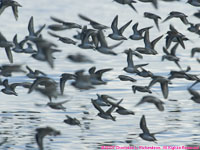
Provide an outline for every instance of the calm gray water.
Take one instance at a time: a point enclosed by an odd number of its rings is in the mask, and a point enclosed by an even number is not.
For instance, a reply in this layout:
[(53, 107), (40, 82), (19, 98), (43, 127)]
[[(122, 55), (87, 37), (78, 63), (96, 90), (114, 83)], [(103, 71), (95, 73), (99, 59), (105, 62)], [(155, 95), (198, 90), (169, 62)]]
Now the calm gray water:
[[(0, 146), (1, 150), (10, 149), (17, 150), (28, 149), (33, 150), (38, 148), (34, 138), (36, 128), (50, 126), (62, 132), (60, 136), (54, 137), (47, 136), (44, 140), (44, 147), (48, 150), (85, 149), (89, 150), (98, 149), (103, 145), (128, 146), (175, 146), (198, 145), (200, 140), (200, 106), (191, 100), (187, 89), (193, 82), (182, 79), (172, 80), (173, 84), (169, 86), (169, 96), (167, 100), (163, 99), (159, 84), (152, 87), (153, 95), (159, 98), (165, 102), (165, 112), (159, 112), (153, 105), (145, 104), (135, 108), (135, 104), (146, 94), (138, 92), (134, 95), (131, 89), (132, 83), (128, 82), (122, 82), (116, 77), (120, 74), (129, 75), (137, 79), (136, 85), (147, 85), (151, 80), (148, 78), (143, 78), (123, 72), (123, 68), (127, 65), (125, 54), (119, 54), (129, 47), (133, 49), (139, 46), (143, 46), (143, 41), (134, 41), (128, 40), (114, 50), (119, 55), (115, 56), (106, 55), (90, 50), (82, 50), (76, 46), (63, 44), (47, 34), (47, 28), (43, 32), (43, 36), (53, 42), (57, 43), (62, 51), (61, 53), (55, 53), (55, 68), (52, 70), (47, 63), (34, 60), (30, 55), (13, 53), (14, 57), (14, 62), (18, 64), (27, 64), (34, 69), (39, 69), (45, 72), (51, 77), (57, 81), (62, 73), (72, 73), (79, 69), (83, 69), (87, 70), (94, 65), (97, 69), (110, 68), (114, 69), (106, 74), (102, 77), (108, 81), (107, 85), (101, 85), (92, 90), (82, 91), (76, 89), (68, 83), (65, 88), (65, 97), (60, 97), (54, 101), (71, 100), (65, 104), (67, 109), (66, 112), (52, 109), (48, 107), (39, 107), (34, 104), (46, 104), (49, 100), (36, 92), (28, 94), (26, 89), (19, 87), (16, 90), (19, 96), (11, 96), (0, 93), (0, 141), (8, 140)], [(4, 13), (0, 16), (0, 30), (8, 40), (12, 40), (13, 37), (17, 32), (19, 40), (23, 39), (28, 33), (27, 27), (30, 17), (34, 16), (35, 29), (44, 24), (48, 25), (54, 22), (49, 17), (54, 16), (68, 21), (80, 23), (82, 25), (88, 25), (88, 23), (80, 19), (77, 14), (81, 13), (103, 24), (110, 26), (113, 19), (118, 13), (120, 26), (132, 19), (132, 23), (123, 34), (127, 37), (132, 34), (131, 26), (135, 23), (139, 21), (139, 27), (144, 27), (154, 25), (153, 21), (143, 17), (143, 12), (147, 11), (155, 13), (159, 15), (164, 19), (170, 11), (178, 11), (183, 12), (188, 15), (189, 21), (196, 23), (200, 21), (191, 15), (199, 9), (187, 4), (186, 0), (179, 2), (168, 3), (164, 2), (159, 2), (159, 9), (155, 10), (151, 4), (138, 2), (135, 6), (139, 13), (137, 14), (130, 8), (108, 0), (36, 0), (32, 1), (28, 0), (18, 0), (23, 7), (19, 9), (19, 18), (16, 23), (10, 8), (6, 9)], [(185, 50), (179, 46), (176, 54), (181, 58), (180, 64), (185, 69), (189, 64), (192, 68), (191, 73), (199, 74), (199, 64), (196, 62), (196, 58), (190, 58), (190, 50), (194, 47), (199, 47), (199, 36), (193, 34), (186, 30), (188, 26), (186, 26), (177, 18), (160, 24), (161, 31), (159, 33), (155, 27), (150, 30), (150, 40), (168, 32), (169, 24), (173, 24), (177, 29), (188, 37), (190, 41), (185, 42), (186, 48)], [(132, 116), (123, 116), (113, 113), (117, 118), (116, 122), (109, 120), (105, 120), (97, 116), (97, 111), (91, 104), (91, 98), (96, 98), (96, 93), (103, 94), (108, 94), (116, 98), (124, 99), (122, 104), (124, 107), (135, 111), (136, 115)], [(178, 70), (177, 66), (172, 62), (167, 61), (161, 62), (162, 53), (162, 48), (166, 40), (162, 38), (155, 47), (159, 54), (155, 56), (144, 56), (143, 60), (133, 57), (135, 63), (150, 63), (146, 68), (157, 75), (161, 75), (167, 77), (170, 70)], [(147, 125), (151, 133), (156, 132), (165, 131), (156, 135), (157, 143), (145, 141), (138, 136), (142, 131), (139, 126), (140, 119), (143, 114), (146, 116)], [(65, 58), (67, 55), (76, 53), (80, 52), (91, 58), (95, 62), (92, 64), (88, 63), (82, 64), (73, 63)], [(82, 126), (71, 126), (63, 122), (66, 114), (75, 117), (81, 121)], [(13, 76), (8, 78), (10, 83), (17, 82), (32, 81), (23, 74), (15, 73)], [(0, 58), (0, 64), (8, 64), (7, 56), (1, 47)], [(76, 29), (72, 29), (74, 30), (58, 32), (62, 36), (72, 37), (76, 33)], [(109, 44), (113, 44), (117, 42), (107, 38)], [(110, 28), (105, 34), (111, 33)], [(200, 89), (196, 85), (194, 89)], [(89, 114), (82, 113), (87, 111)], [(0, 78), (5, 79), (5, 77)]]

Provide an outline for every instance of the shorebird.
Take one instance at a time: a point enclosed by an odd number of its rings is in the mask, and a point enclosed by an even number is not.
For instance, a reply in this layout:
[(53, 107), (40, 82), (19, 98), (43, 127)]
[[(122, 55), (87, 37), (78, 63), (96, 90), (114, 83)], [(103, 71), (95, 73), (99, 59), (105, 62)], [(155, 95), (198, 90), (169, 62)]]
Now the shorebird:
[(80, 126), (81, 124), (79, 120), (75, 118), (69, 117), (71, 116), (66, 115), (67, 119), (64, 120), (65, 123), (71, 125), (76, 125)]
[(97, 33), (95, 33), (96, 31), (92, 29), (86, 29), (82, 31), (85, 31), (83, 32), (82, 32), (80, 36), (81, 40), (81, 44), (77, 45), (81, 48), (84, 49), (95, 49), (94, 41), (90, 42), (92, 41), (89, 41), (89, 37)]
[(149, 65), (147, 64), (149, 63), (143, 64), (134, 65), (132, 57), (132, 50), (130, 49), (126, 52), (125, 52), (127, 55), (127, 60), (128, 66), (123, 69), (125, 71), (128, 73), (138, 73), (139, 72), (138, 69), (139, 68), (143, 66)]
[(180, 57), (179, 59), (176, 55), (176, 50), (179, 44), (180, 43), (176, 43), (172, 48), (170, 54), (168, 51), (164, 46), (163, 48), (163, 52), (166, 54), (162, 56), (162, 61), (164, 61), (164, 59), (168, 59), (167, 60), (175, 62), (176, 65), (181, 69), (182, 69), (179, 63)]
[(159, 99), (157, 97), (149, 95), (143, 97), (142, 98), (140, 101), (141, 102), (139, 102), (134, 106), (138, 106), (144, 103), (151, 103), (155, 105), (159, 111), (164, 111), (164, 105), (163, 107), (164, 102), (163, 102)]
[(76, 75), (75, 81), (71, 83), (75, 88), (82, 90), (88, 90), (94, 88), (95, 88), (92, 84), (91, 82), (90, 75), (88, 75), (84, 74), (84, 70), (79, 70), (75, 72), (75, 77)]
[(111, 105), (106, 102), (105, 101), (102, 95), (96, 94), (97, 95), (97, 99), (91, 99), (91, 100), (96, 102), (97, 105), (102, 106), (109, 106)]
[(170, 76), (167, 78), (170, 80), (177, 78), (183, 78), (187, 80), (196, 81), (198, 82), (200, 80), (198, 76), (199, 75), (186, 73), (189, 72), (191, 69), (189, 65), (186, 70), (176, 71), (173, 70), (170, 72)]
[(17, 36), (17, 34), (16, 34), (13, 39), (14, 47), (13, 46), (12, 50), (17, 53), (21, 53), (25, 51), (24, 50), (23, 47), (25, 43), (27, 40), (22, 40), (22, 41), (18, 43)]
[(66, 81), (74, 79), (73, 80), (77, 79), (76, 78), (76, 75), (67, 73), (63, 73), (62, 75), (61, 73), (60, 84), (60, 89), (62, 96), (64, 92), (64, 89)]
[(125, 50), (121, 53), (126, 53), (126, 55), (129, 51), (130, 49), (132, 53), (132, 55), (133, 55), (140, 59), (143, 59), (143, 57), (140, 53), (135, 50), (133, 50), (130, 48)]
[(27, 42), (26, 45), (27, 43), (27, 47), (25, 48), (23, 48), (23, 53), (32, 54), (37, 52), (37, 51), (33, 49), (33, 45), (31, 43)]
[(11, 0), (1, 0), (0, 3), (0, 16), (2, 14), (4, 10), (8, 7), (12, 7), (12, 9), (15, 19), (18, 20), (18, 7), (22, 7), (17, 1)]
[(0, 66), (0, 72), (1, 70), (0, 75), (7, 77), (9, 77), (13, 75), (11, 74), (17, 72), (26, 73), (26, 71), (24, 71), (21, 67), (23, 66), (21, 65), (16, 64), (14, 65), (4, 65)]
[(144, 140), (149, 141), (153, 141), (154, 142), (158, 140), (153, 136), (155, 135), (150, 133), (148, 128), (147, 128), (145, 116), (143, 115), (141, 118), (140, 123), (140, 127), (142, 130), (144, 132), (138, 135)]
[(67, 22), (55, 17), (51, 16), (50, 18), (54, 21), (61, 24), (67, 28), (68, 29), (76, 28), (81, 29), (82, 28), (81, 25), (80, 25), (76, 23), (71, 22)]
[(129, 76), (123, 75), (119, 75), (118, 78), (122, 81), (127, 81), (136, 82), (137, 80)]
[(34, 71), (28, 66), (26, 66), (26, 67), (29, 72), (28, 74), (27, 72), (27, 77), (34, 79), (41, 76), (47, 76), (45, 73), (39, 70), (34, 70)]
[(116, 111), (118, 114), (123, 115), (135, 115), (135, 113), (131, 110), (125, 108), (120, 105), (120, 103), (124, 100), (122, 99), (117, 103), (115, 103), (107, 99), (104, 100), (104, 101), (109, 104), (117, 108)]
[(10, 63), (13, 63), (13, 57), (11, 51), (11, 47), (15, 46), (14, 45), (13, 42), (9, 41), (7, 41), (7, 40), (1, 32), (0, 33), (0, 47), (5, 48), (6, 54)]
[(42, 26), (36, 31), (34, 29), (34, 25), (33, 16), (31, 16), (31, 17), (28, 24), (28, 29), (29, 35), (25, 37), (25, 40), (29, 40), (32, 41), (39, 37), (42, 31), (45, 27), (46, 25), (45, 24)]
[(171, 11), (173, 12), (170, 12), (168, 17), (166, 19), (165, 18), (163, 22), (164, 22), (170, 19), (175, 18), (180, 18), (180, 19), (185, 25), (189, 24), (189, 21), (187, 19), (188, 16), (181, 12), (175, 11)]
[(60, 110), (60, 109), (64, 111), (66, 111), (66, 108), (62, 105), (69, 101), (70, 100), (66, 100), (61, 102), (55, 102), (57, 103), (53, 102), (48, 102), (46, 105), (53, 109)]
[[(86, 25), (85, 24), (82, 28), (81, 32), (77, 30), (77, 34), (72, 37), (76, 39), (78, 40), (82, 40), (85, 34), (85, 33), (89, 31)], [(96, 31), (94, 30), (93, 30), (94, 32)]]
[(61, 134), (60, 131), (59, 131), (47, 126), (48, 127), (41, 128), (37, 128), (36, 131), (35, 137), (37, 144), (39, 148), (39, 150), (44, 150), (43, 144), (43, 140), (45, 136), (50, 135), (51, 136), (53, 136), (51, 135), (56, 136)]
[(32, 53), (32, 57), (40, 61), (47, 61), (51, 68), (54, 68), (54, 57), (51, 55), (55, 52), (60, 52), (62, 51), (58, 49), (54, 49), (58, 46), (54, 44), (55, 43), (49, 42), (49, 41), (42, 38), (36, 38), (32, 41), (36, 44), (37, 49), (37, 53), (33, 54)]
[(10, 84), (8, 83), (8, 79), (5, 79), (2, 83), (2, 85), (6, 88), (1, 89), (2, 92), (8, 95), (13, 95), (18, 96), (18, 95), (15, 90), (15, 89), (17, 86), (21, 86), (24, 84), (22, 83), (14, 83)]
[(152, 26), (143, 28), (139, 30), (137, 29), (138, 27), (139, 22), (138, 24), (138, 22), (136, 23), (132, 26), (133, 34), (134, 35), (130, 35), (129, 38), (133, 40), (140, 40), (144, 38), (143, 33), (148, 30), (152, 28)]
[(52, 30), (53, 31), (61, 31), (69, 29), (67, 26), (60, 24), (50, 24), (52, 25), (48, 25), (48, 29)]
[(133, 85), (132, 88), (133, 93), (136, 93), (136, 91), (143, 92), (145, 92), (152, 93), (148, 86), (141, 86)]
[(80, 53), (76, 53), (78, 54), (69, 54), (67, 57), (68, 59), (76, 63), (93, 63), (93, 61), (87, 57), (87, 56)]
[(169, 79), (162, 76), (154, 76), (153, 75), (152, 80), (149, 84), (148, 87), (149, 89), (155, 84), (158, 82), (159, 82), (161, 87), (162, 93), (165, 99), (168, 98), (168, 91), (169, 93), (168, 84), (170, 84), (171, 83)]
[(81, 14), (77, 15), (82, 19), (91, 23), (89, 24), (95, 29), (99, 30), (103, 30), (109, 28), (109, 27), (101, 24), (85, 16)]
[[(113, 117), (111, 113), (115, 110), (114, 109), (117, 107), (112, 105), (107, 111), (105, 111), (95, 102), (97, 101), (92, 100), (91, 101), (93, 105), (99, 112), (97, 115), (102, 118), (107, 119), (109, 119), (113, 121), (116, 121), (116, 117), (114, 115)], [(122, 100), (121, 100), (115, 105), (119, 105), (120, 104)]]
[(118, 55), (116, 53), (111, 50), (116, 47), (117, 47), (123, 43), (123, 41), (120, 42), (116, 44), (109, 46), (108, 45), (106, 41), (105, 37), (102, 31), (103, 30), (99, 30), (97, 34), (97, 37), (100, 44), (100, 46), (97, 46), (96, 49), (98, 52), (105, 54), (114, 55)]
[(102, 80), (102, 75), (106, 72), (113, 70), (112, 68), (103, 69), (97, 70), (96, 71), (96, 67), (91, 67), (88, 72), (89, 72), (90, 78), (91, 83), (94, 85), (107, 84), (105, 83), (107, 82)]
[(140, 71), (136, 74), (142, 77), (146, 77), (144, 78), (148, 77), (152, 77), (153, 75), (153, 73), (152, 72), (145, 69), (141, 67), (139, 68), (143, 71)]
[(59, 41), (63, 42), (63, 43), (76, 45), (76, 42), (73, 40), (67, 37), (63, 37), (51, 32), (48, 32), (49, 35), (50, 33), (50, 35), (59, 39)]
[(149, 30), (146, 30), (145, 33), (144, 37), (144, 41), (145, 47), (138, 47), (134, 50), (140, 53), (150, 55), (155, 55), (159, 53), (155, 50), (155, 46), (158, 41), (164, 36), (162, 35), (158, 37), (152, 41), (150, 43), (149, 34)]
[(185, 50), (185, 45), (183, 41), (185, 40), (189, 40), (188, 39), (186, 36), (179, 32), (173, 27), (175, 26), (170, 25), (170, 31), (167, 32), (166, 41), (166, 48), (168, 49), (170, 46), (172, 41), (178, 42)]
[(200, 35), (200, 23), (195, 24), (191, 23), (189, 23), (190, 25), (191, 26), (187, 28), (187, 30), (194, 33), (198, 35)]
[(144, 12), (144, 17), (151, 19), (153, 19), (154, 22), (158, 30), (160, 31), (159, 24), (158, 25), (158, 20), (162, 18), (161, 17), (155, 14), (147, 12)]
[(57, 90), (57, 82), (51, 78), (47, 77), (37, 77), (31, 85), (30, 85), (28, 93), (30, 93), (34, 90), (38, 91), (42, 94), (48, 97), (51, 102), (52, 98), (52, 97), (57, 98), (59, 94)]
[(133, 20), (131, 20), (120, 28), (119, 30), (118, 27), (118, 15), (116, 15), (111, 25), (111, 30), (112, 28), (113, 33), (108, 35), (111, 39), (116, 40), (127, 40), (127, 38), (122, 35), (125, 29), (129, 26), (132, 21)]
[(92, 99), (90, 100), (95, 101), (96, 104), (100, 106), (110, 106), (109, 102), (108, 104), (108, 99), (116, 100), (118, 100), (113, 97), (105, 94), (100, 94), (102, 95), (98, 94), (95, 94), (97, 95), (97, 99)]

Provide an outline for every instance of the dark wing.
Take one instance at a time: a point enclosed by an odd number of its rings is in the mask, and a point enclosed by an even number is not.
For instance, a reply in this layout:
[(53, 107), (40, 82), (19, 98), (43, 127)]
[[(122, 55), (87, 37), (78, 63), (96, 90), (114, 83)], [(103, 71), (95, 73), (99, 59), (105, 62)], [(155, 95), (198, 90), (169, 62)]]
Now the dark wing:
[(132, 5), (132, 3), (131, 3), (127, 5), (129, 5), (135, 12), (137, 12), (136, 8)]
[(10, 47), (6, 47), (6, 49), (5, 47), (6, 53), (10, 63), (13, 63), (13, 58)]
[(105, 39), (105, 37), (102, 31), (103, 30), (99, 30), (97, 36), (100, 43), (102, 47), (108, 47), (107, 43)]
[(200, 97), (200, 94), (196, 91), (190, 88), (188, 88), (189, 93), (195, 97)]
[(0, 41), (7, 41), (3, 34), (0, 32)]
[(154, 48), (156, 43), (164, 36), (162, 35), (158, 37), (151, 42), (152, 48)]
[(101, 113), (105, 113), (103, 109), (94, 101), (96, 100), (91, 100), (92, 103), (95, 108)]
[(12, 10), (16, 20), (18, 20), (18, 6), (12, 6)]
[(170, 55), (170, 54), (166, 48), (164, 47), (163, 46), (163, 51), (166, 55)]
[(117, 25), (118, 25), (118, 16), (117, 14), (113, 21), (111, 25), (111, 30), (112, 28), (113, 33), (117, 33), (118, 34), (119, 33)]
[(64, 23), (66, 22), (62, 20), (52, 16), (50, 18), (54, 21), (60, 23)]
[(48, 32), (48, 34), (54, 37), (58, 38), (62, 37), (54, 33), (50, 32)]
[(143, 133), (150, 134), (146, 124), (146, 120), (144, 115), (143, 115), (140, 121), (140, 128), (142, 129)]
[(119, 29), (119, 33), (122, 35), (125, 29), (129, 26), (132, 21), (131, 19), (129, 22), (124, 25)]
[(172, 48), (171, 51), (171, 55), (176, 56), (176, 50), (179, 44), (180, 43), (176, 43)]
[(168, 97), (168, 82), (163, 82), (165, 83), (160, 83), (161, 85), (162, 92), (165, 99)]
[(30, 73), (34, 73), (34, 71), (28, 66), (26, 66), (26, 67)]
[(29, 35), (34, 35), (35, 34), (34, 29), (33, 17), (32, 15), (29, 21), (28, 27)]
[(39, 35), (45, 27), (47, 25), (45, 24), (41, 26), (35, 33), (36, 36), (40, 36)]

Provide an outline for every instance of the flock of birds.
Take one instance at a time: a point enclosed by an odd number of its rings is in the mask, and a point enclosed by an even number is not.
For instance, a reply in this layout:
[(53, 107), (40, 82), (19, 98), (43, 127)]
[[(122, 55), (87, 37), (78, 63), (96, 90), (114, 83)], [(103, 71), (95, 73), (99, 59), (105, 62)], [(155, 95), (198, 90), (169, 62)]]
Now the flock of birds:
[[(118, 78), (122, 81), (128, 81), (133, 83), (138, 81), (130, 76), (132, 74), (145, 78), (150, 78), (151, 80), (149, 84), (145, 86), (137, 85), (133, 85), (132, 88), (133, 93), (140, 92), (145, 92), (150, 94), (141, 98), (141, 100), (135, 105), (138, 106), (144, 103), (149, 103), (154, 104), (159, 111), (164, 111), (164, 102), (152, 94), (152, 87), (159, 82), (164, 100), (168, 98), (169, 92), (168, 86), (177, 78), (181, 78), (195, 82), (188, 88), (188, 92), (192, 95), (191, 99), (196, 103), (200, 103), (200, 93), (193, 89), (194, 86), (200, 82), (198, 75), (189, 73), (192, 67), (188, 66), (185, 70), (180, 66), (180, 58), (176, 55), (176, 51), (179, 45), (185, 50), (185, 41), (191, 40), (177, 30), (173, 25), (169, 25), (169, 29), (165, 35), (161, 35), (153, 40), (150, 40), (150, 30), (155, 27), (151, 26), (145, 27), (138, 29), (139, 23), (135, 23), (132, 27), (133, 33), (128, 37), (124, 37), (123, 32), (131, 25), (132, 19), (126, 23), (121, 27), (118, 27), (118, 23), (120, 19), (117, 14), (113, 19), (111, 25), (112, 33), (105, 35), (105, 30), (109, 30), (110, 26), (104, 25), (82, 14), (79, 14), (80, 19), (90, 23), (90, 26), (83, 26), (77, 23), (65, 21), (56, 17), (50, 17), (55, 23), (47, 26), (44, 23), (38, 30), (35, 30), (33, 17), (30, 18), (28, 25), (28, 29), (29, 35), (25, 36), (23, 40), (18, 43), (17, 34), (14, 36), (13, 41), (7, 40), (3, 33), (0, 32), (0, 47), (5, 49), (8, 60), (10, 64), (5, 64), (0, 66), (0, 76), (7, 77), (11, 77), (13, 73), (20, 72), (26, 74), (27, 78), (34, 79), (32, 83), (28, 82), (18, 83), (9, 83), (8, 79), (1, 80), (0, 84), (2, 88), (1, 91), (5, 94), (18, 96), (18, 94), (15, 90), (16, 87), (21, 86), (28, 89), (28, 93), (36, 91), (47, 97), (50, 101), (46, 104), (51, 108), (65, 111), (66, 108), (62, 105), (69, 101), (55, 102), (52, 100), (64, 94), (65, 83), (70, 80), (71, 85), (80, 90), (87, 90), (92, 89), (99, 85), (105, 84), (108, 82), (102, 79), (103, 74), (113, 70), (112, 68), (107, 68), (99, 70), (95, 67), (91, 67), (86, 74), (84, 70), (77, 70), (74, 74), (70, 73), (65, 73), (61, 74), (60, 81), (59, 83), (40, 70), (32, 70), (29, 66), (25, 66), (27, 70), (22, 69), (22, 65), (14, 64), (14, 61), (12, 53), (25, 53), (32, 56), (32, 58), (38, 60), (38, 64), (42, 62), (47, 62), (52, 69), (55, 67), (54, 62), (55, 58), (53, 55), (54, 52), (61, 52), (57, 45), (43, 37), (41, 33), (47, 27), (49, 31), (48, 34), (61, 42), (74, 45), (82, 49), (91, 49), (106, 55), (113, 55), (113, 60), (117, 54), (113, 49), (119, 46), (127, 40), (143, 40), (145, 44), (133, 50), (130, 47), (122, 52), (127, 56), (127, 66), (123, 69), (128, 75), (119, 75)], [(169, 73), (169, 77), (159, 76), (147, 69), (148, 63), (134, 64), (133, 57), (136, 57), (142, 60), (145, 55), (157, 55), (158, 53), (155, 47), (157, 42), (165, 36), (166, 42), (163, 48), (163, 52), (162, 61), (166, 60), (174, 62), (177, 66), (179, 70), (173, 70)], [(91, 99), (91, 103), (98, 112), (98, 116), (104, 119), (109, 119), (116, 122), (116, 117), (111, 114), (115, 111), (121, 115), (135, 115), (134, 111), (125, 108), (121, 105), (123, 99), (119, 100), (109, 95), (103, 94), (97, 94), (97, 99)], [(162, 21), (164, 22), (174, 18), (178, 18), (182, 21), (184, 25), (188, 25), (188, 31), (189, 31), (200, 36), (200, 24), (195, 24), (190, 22), (187, 15), (181, 12), (173, 11)], [(43, 138), (47, 135), (58, 135), (62, 133), (50, 127), (45, 127), (43, 128), (37, 128), (35, 137), (40, 150), (44, 150), (43, 143)], [(11, 7), (16, 21), (18, 18), (18, 8), (23, 6), (14, 0), (0, 0), (0, 16), (7, 8)], [(143, 140), (156, 142), (157, 140), (147, 127), (145, 116), (143, 115), (140, 121), (140, 127), (143, 132), (139, 135)], [(133, 4), (137, 2), (146, 3), (152, 3), (155, 8), (158, 9), (158, 0), (113, 0), (120, 4), (129, 6), (136, 12), (138, 11)], [(92, 63), (93, 61), (85, 55), (80, 53), (73, 55), (68, 55), (67, 58), (72, 61), (78, 63)], [(160, 31), (159, 24), (160, 16), (149, 12), (145, 12), (144, 17), (153, 20), (158, 31)], [(78, 33), (71, 38), (61, 36), (54, 32), (59, 31), (69, 30), (71, 29), (78, 29)], [(81, 122), (76, 118), (71, 117), (67, 115), (64, 122), (68, 124), (81, 126)], [(196, 7), (200, 7), (200, 0), (188, 0), (187, 3)], [(200, 48), (196, 47), (191, 50), (191, 57), (200, 52)], [(107, 38), (118, 41), (115, 45), (108, 45)], [(200, 19), (200, 12), (193, 14)], [(171, 2), (176, 0), (162, 0), (167, 2)], [(196, 62), (200, 62), (199, 58)]]

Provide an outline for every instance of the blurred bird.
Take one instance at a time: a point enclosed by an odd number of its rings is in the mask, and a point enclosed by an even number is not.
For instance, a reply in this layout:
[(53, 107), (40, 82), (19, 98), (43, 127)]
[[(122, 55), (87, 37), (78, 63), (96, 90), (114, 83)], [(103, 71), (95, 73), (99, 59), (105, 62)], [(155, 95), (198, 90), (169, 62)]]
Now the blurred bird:
[(50, 135), (51, 136), (53, 136), (51, 135), (56, 136), (61, 134), (60, 131), (58, 131), (52, 128), (47, 126), (48, 127), (41, 128), (37, 128), (36, 131), (35, 137), (37, 144), (39, 148), (39, 150), (44, 150), (43, 144), (43, 140), (45, 136)]
[(115, 2), (125, 5), (126, 4), (130, 6), (136, 13), (137, 11), (135, 7), (134, 7), (132, 3), (136, 3), (136, 1), (134, 0), (114, 0)]
[(59, 39), (59, 41), (63, 42), (63, 43), (76, 45), (76, 42), (73, 40), (67, 37), (63, 37), (51, 32), (48, 32), (49, 35), (50, 33), (50, 35)]
[(112, 68), (103, 69), (97, 70), (96, 71), (96, 67), (91, 67), (88, 72), (89, 72), (90, 78), (91, 83), (94, 85), (107, 84), (105, 83), (107, 82), (102, 80), (102, 75), (107, 72), (113, 70)]
[(26, 66), (26, 67), (29, 72), (28, 74), (27, 72), (27, 77), (34, 79), (41, 76), (47, 76), (45, 73), (39, 70), (34, 70), (34, 71), (28, 66)]
[(168, 98), (169, 89), (168, 88), (168, 84), (172, 84), (171, 83), (169, 79), (162, 76), (154, 76), (153, 75), (152, 80), (149, 84), (148, 87), (149, 89), (155, 84), (158, 82), (159, 82), (161, 87), (162, 93), (165, 99)]
[(18, 72), (22, 73), (26, 73), (27, 72), (22, 69), (22, 67), (21, 69), (22, 65), (14, 64), (16, 65), (4, 65), (0, 66), (0, 75), (7, 77), (13, 76), (12, 75), (12, 73), (18, 73)]
[(95, 29), (99, 30), (103, 30), (109, 28), (109, 27), (101, 24), (85, 16), (81, 14), (77, 15), (82, 19), (91, 23), (89, 24)]
[(105, 37), (102, 31), (100, 29), (97, 34), (98, 41), (100, 44), (100, 46), (97, 46), (96, 49), (98, 52), (105, 54), (114, 55), (118, 55), (116, 53), (112, 51), (112, 49), (117, 47), (123, 43), (123, 41), (120, 42), (116, 44), (109, 46), (108, 45), (106, 41)]
[(13, 57), (11, 51), (11, 47), (15, 46), (14, 45), (13, 42), (9, 41), (7, 41), (7, 40), (1, 32), (0, 33), (0, 47), (5, 48), (6, 54), (10, 63), (13, 63)]
[(118, 78), (122, 81), (127, 81), (136, 82), (137, 80), (129, 76), (123, 75), (119, 75)]
[(81, 29), (82, 28), (81, 25), (80, 25), (76, 23), (71, 22), (67, 22), (55, 17), (51, 16), (50, 18), (54, 21), (61, 24), (67, 28), (68, 29), (76, 28)]
[(71, 116), (66, 115), (67, 119), (64, 120), (64, 122), (70, 125), (76, 125), (80, 126), (81, 124), (79, 120), (75, 118), (69, 117)]
[(164, 111), (164, 105), (163, 107), (164, 102), (163, 102), (159, 99), (156, 97), (149, 95), (143, 97), (142, 98), (140, 101), (141, 102), (139, 102), (134, 106), (138, 106), (142, 104), (148, 102), (146, 103), (151, 103), (155, 105), (159, 111)]
[(8, 7), (12, 7), (12, 9), (15, 19), (18, 20), (18, 7), (22, 7), (19, 3), (13, 0), (1, 0), (0, 3), (0, 16), (2, 14), (4, 10)]

